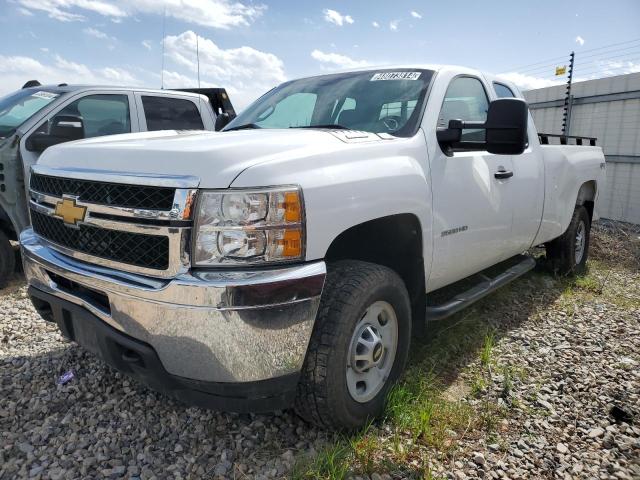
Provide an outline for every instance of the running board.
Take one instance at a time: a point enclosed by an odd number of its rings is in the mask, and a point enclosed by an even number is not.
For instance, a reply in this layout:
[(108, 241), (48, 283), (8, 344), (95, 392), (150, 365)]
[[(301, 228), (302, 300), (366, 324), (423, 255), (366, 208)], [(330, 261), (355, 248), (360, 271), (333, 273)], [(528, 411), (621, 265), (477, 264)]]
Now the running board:
[[(536, 265), (536, 260), (531, 257), (523, 255), (519, 255), (511, 259), (510, 266), (500, 273), (495, 276), (491, 277), (482, 272), (473, 276), (479, 277), (480, 282), (445, 302), (437, 305), (427, 306), (426, 311), (426, 321), (440, 320), (456, 313), (501, 287), (509, 283), (533, 269)], [(518, 263), (513, 264), (514, 261)]]

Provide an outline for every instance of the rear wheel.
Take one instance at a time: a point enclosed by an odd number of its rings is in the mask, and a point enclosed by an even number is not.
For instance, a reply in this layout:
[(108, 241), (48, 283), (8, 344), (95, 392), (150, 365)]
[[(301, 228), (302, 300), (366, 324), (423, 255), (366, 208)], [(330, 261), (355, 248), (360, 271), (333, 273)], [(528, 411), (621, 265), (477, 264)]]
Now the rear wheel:
[(9, 278), (13, 275), (15, 269), (16, 259), (16, 255), (13, 247), (9, 239), (3, 231), (0, 231), (0, 287), (4, 285)]
[(404, 369), (408, 353), (411, 331), (410, 302), (404, 283), (396, 273), (383, 266), (357, 261), (341, 261), (330, 265), (320, 306), (298, 388), (296, 410), (305, 419), (320, 426), (338, 430), (352, 430), (361, 427), (382, 412), (387, 393)]
[(546, 244), (546, 255), (554, 272), (561, 275), (570, 275), (583, 273), (586, 269), (586, 263), (589, 249), (590, 221), (588, 213), (584, 206), (576, 206), (569, 226), (564, 234), (560, 237)]

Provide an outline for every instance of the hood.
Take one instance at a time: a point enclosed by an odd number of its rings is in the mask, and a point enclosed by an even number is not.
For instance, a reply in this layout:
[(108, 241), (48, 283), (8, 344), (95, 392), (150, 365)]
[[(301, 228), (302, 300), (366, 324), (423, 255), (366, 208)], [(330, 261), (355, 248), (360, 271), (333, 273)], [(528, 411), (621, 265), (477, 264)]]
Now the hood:
[(102, 170), (125, 174), (155, 174), (199, 177), (201, 188), (227, 188), (242, 171), (254, 165), (276, 159), (303, 158), (349, 148), (351, 143), (374, 142), (388, 142), (385, 137), (364, 132), (335, 131), (298, 129), (265, 129), (224, 132), (162, 131), (110, 136), (65, 143), (46, 150), (37, 163), (44, 166), (63, 169)]

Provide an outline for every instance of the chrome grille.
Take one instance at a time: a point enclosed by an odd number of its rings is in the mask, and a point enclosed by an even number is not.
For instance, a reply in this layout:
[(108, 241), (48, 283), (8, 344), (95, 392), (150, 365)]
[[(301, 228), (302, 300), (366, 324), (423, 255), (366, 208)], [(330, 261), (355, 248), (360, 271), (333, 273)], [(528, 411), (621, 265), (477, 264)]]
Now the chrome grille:
[(90, 255), (139, 267), (162, 270), (168, 269), (169, 264), (169, 239), (165, 236), (144, 234), (100, 228), (87, 225), (81, 225), (77, 228), (68, 228), (62, 220), (31, 210), (32, 229), (40, 236), (57, 245)]
[[(110, 171), (53, 168), (35, 164), (31, 169), (29, 208), (34, 232), (53, 249), (78, 260), (126, 272), (163, 278), (172, 278), (188, 271), (190, 267), (189, 241), (192, 227), (191, 214), (199, 183), (199, 177), (133, 174)], [(80, 217), (71, 224), (68, 215), (69, 201), (73, 204)]]
[(41, 193), (54, 196), (71, 195), (82, 201), (112, 206), (154, 210), (172, 210), (176, 188), (111, 183), (89, 180), (57, 177), (33, 173), (29, 182), (31, 190)]

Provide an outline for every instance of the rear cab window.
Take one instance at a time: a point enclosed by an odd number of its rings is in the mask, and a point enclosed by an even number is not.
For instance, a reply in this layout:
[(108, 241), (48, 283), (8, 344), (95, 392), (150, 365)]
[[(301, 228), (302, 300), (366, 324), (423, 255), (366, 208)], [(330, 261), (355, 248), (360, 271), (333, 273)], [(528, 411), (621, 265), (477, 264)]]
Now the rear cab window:
[(190, 100), (178, 98), (147, 95), (142, 95), (141, 98), (148, 131), (169, 130), (203, 130), (204, 126), (200, 112), (194, 102)]
[(516, 97), (512, 90), (507, 86), (503, 84), (497, 82), (493, 82), (494, 91), (495, 91), (497, 97), (500, 98), (514, 98)]

